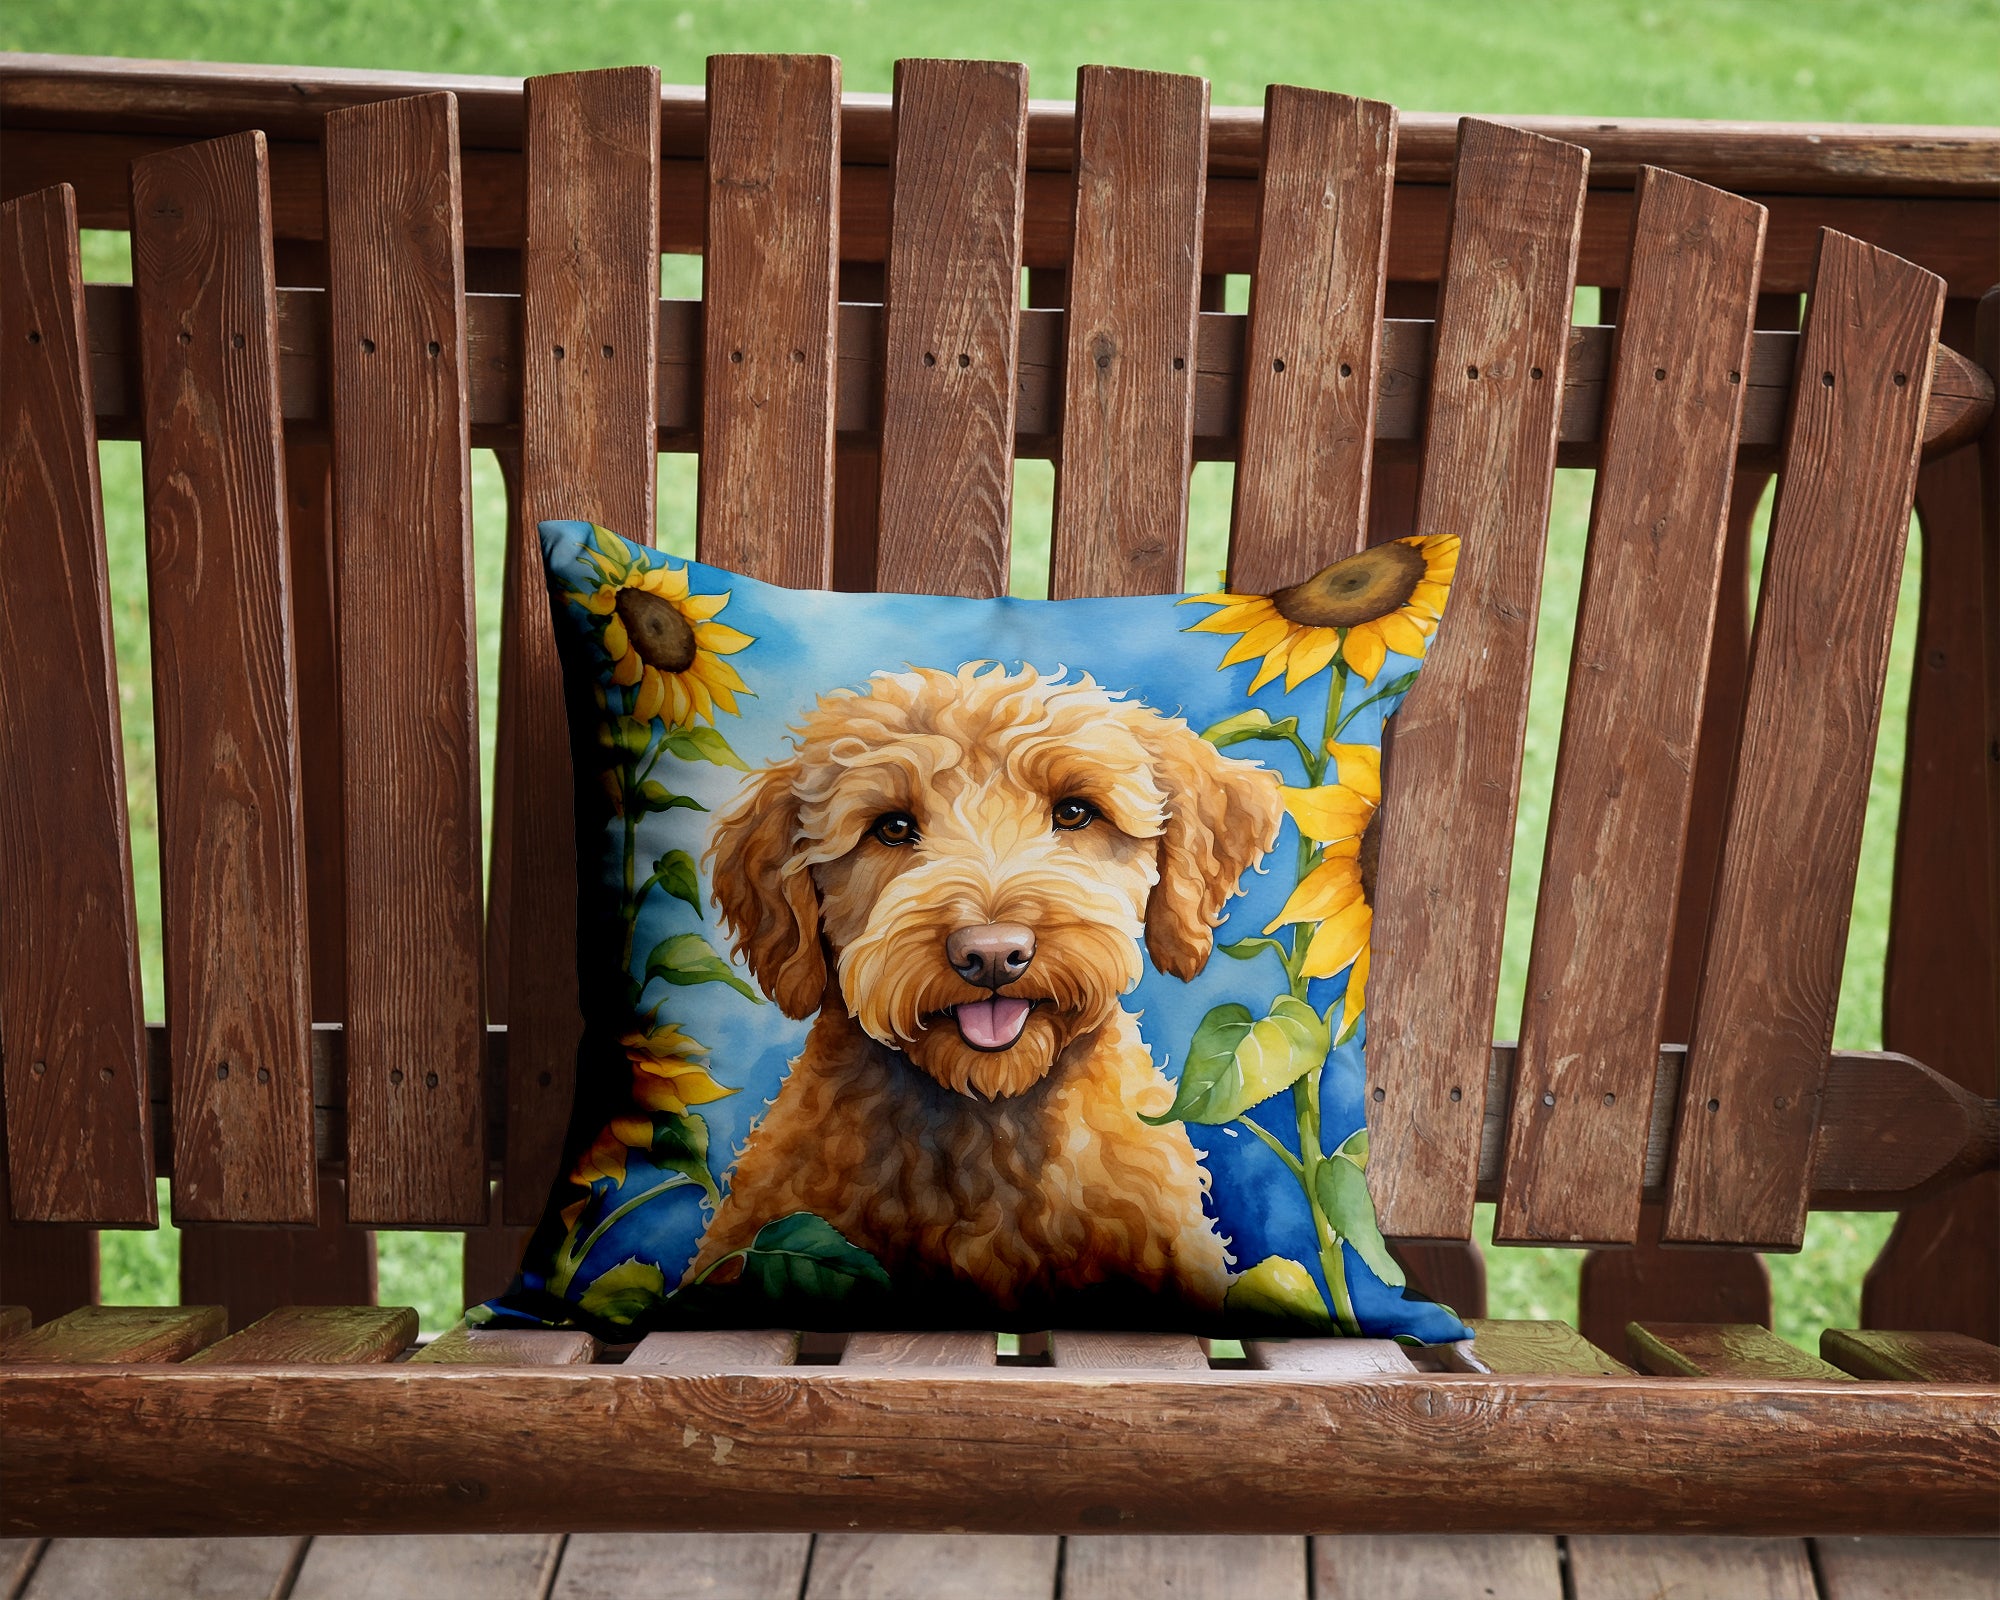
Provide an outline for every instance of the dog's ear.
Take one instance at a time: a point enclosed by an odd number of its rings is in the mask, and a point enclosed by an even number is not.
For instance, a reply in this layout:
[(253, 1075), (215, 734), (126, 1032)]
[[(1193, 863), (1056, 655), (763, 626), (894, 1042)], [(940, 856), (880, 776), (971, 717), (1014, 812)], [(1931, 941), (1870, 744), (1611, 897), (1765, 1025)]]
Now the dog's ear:
[(1184, 980), (1192, 979), (1205, 965), (1213, 949), (1213, 930), (1244, 872), (1259, 861), (1275, 842), (1283, 817), (1277, 776), (1253, 764), (1228, 758), (1177, 720), (1156, 717), (1143, 735), (1153, 754), (1153, 777), (1167, 797), (1167, 819), (1159, 850), (1159, 879), (1147, 903), (1145, 939), (1154, 966)]
[(788, 761), (763, 769), (714, 824), (706, 854), (715, 898), (732, 938), (734, 951), (749, 967), (763, 991), (788, 1018), (804, 1019), (819, 1009), (828, 976), (820, 938), (818, 894), (808, 867), (793, 862), (800, 815), (793, 789), (796, 765)]

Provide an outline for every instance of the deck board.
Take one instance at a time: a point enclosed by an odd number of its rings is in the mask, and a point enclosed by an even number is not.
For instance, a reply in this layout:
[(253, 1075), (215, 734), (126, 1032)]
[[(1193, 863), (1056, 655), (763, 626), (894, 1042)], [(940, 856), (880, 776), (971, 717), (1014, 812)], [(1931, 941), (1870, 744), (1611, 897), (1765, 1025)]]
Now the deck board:
[(21, 1600), (108, 1600), (119, 1595), (161, 1600), (273, 1600), (284, 1595), (305, 1540), (286, 1537), (225, 1538), (51, 1539), (27, 1586)]
[(1477, 1596), (1481, 1600), (1564, 1600), (1561, 1561), (1555, 1537), (1528, 1535), (1460, 1535), (1404, 1536), (1351, 1535), (1314, 1537), (1311, 1545), (1316, 1600), (1438, 1600), (1442, 1597)]
[(806, 1534), (665, 1533), (578, 1534), (567, 1539), (549, 1600), (660, 1600), (667, 1595), (704, 1600), (798, 1600), (805, 1577), (812, 1536)]
[(551, 1567), (561, 1558), (561, 1536), (540, 1534), (503, 1535), (331, 1536), (313, 1540), (287, 1600), (541, 1600), (547, 1591)]
[(1821, 1538), (1814, 1540), (1822, 1600), (2000, 1600), (2000, 1539)]
[(1618, 1536), (1571, 1537), (1568, 1541), (1570, 1588), (1575, 1600), (1626, 1600), (1632, 1596), (1656, 1596), (1706, 1600), (1818, 1600), (1805, 1541), (1796, 1539)]

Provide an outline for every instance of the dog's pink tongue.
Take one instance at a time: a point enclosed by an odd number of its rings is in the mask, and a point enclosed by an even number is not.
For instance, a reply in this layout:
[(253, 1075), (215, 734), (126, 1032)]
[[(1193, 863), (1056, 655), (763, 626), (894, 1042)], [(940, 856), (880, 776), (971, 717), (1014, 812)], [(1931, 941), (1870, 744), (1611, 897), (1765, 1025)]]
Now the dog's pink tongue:
[(955, 1008), (957, 1023), (964, 1038), (975, 1047), (983, 1049), (1000, 1049), (1010, 1046), (1022, 1031), (1030, 1006), (1029, 1000), (1000, 996), (983, 1001), (962, 1003)]

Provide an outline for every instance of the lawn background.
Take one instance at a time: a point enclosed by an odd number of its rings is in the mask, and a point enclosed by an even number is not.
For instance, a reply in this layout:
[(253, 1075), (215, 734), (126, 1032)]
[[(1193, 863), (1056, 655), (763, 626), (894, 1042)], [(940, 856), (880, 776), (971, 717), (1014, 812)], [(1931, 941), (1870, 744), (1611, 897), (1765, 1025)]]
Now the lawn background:
[[(1695, 0), (1681, 4), (1567, 0), (1240, 1), (1232, 5), (1174, 0), (1022, 0), (975, 6), (912, 0), (470, 0), (430, 9), (399, 0), (151, 0), (41, 0), (0, 11), (0, 49), (518, 75), (640, 62), (658, 63), (667, 82), (701, 83), (705, 56), (716, 51), (823, 51), (841, 56), (848, 90), (888, 92), (897, 56), (985, 56), (1027, 61), (1038, 97), (1070, 98), (1077, 66), (1095, 61), (1208, 75), (1215, 104), (1257, 104), (1271, 79), (1388, 99), (1406, 110), (1934, 123), (1989, 121), (2000, 98), (2000, 0)], [(1511, 1038), (1518, 1019), (1590, 496), (1589, 473), (1559, 473), (1552, 520), (1496, 1034)], [(102, 445), (107, 530), (149, 1017), (161, 1015), (156, 826), (140, 469), (136, 444)], [(1836, 1036), (1841, 1048), (1876, 1048), (1908, 678), (1913, 648), (1917, 561), (1913, 539), (1898, 620)], [(1888, 1229), (1885, 1216), (1818, 1214), (1801, 1255), (1771, 1258), (1778, 1331), (1811, 1349), (1822, 1326), (1855, 1322), (1860, 1278)], [(457, 1315), (457, 1235), (381, 1234), (381, 1299), (417, 1305), (429, 1330)], [(483, 738), (490, 764), (504, 503), (496, 464), (482, 451), (473, 462)], [(1491, 1314), (1574, 1317), (1579, 1255), (1572, 1251), (1491, 1249)], [(161, 1304), (175, 1299), (177, 1239), (170, 1229), (104, 1234), (103, 1299)], [(1053, 475), (1048, 462), (1021, 462), (1016, 480), (1015, 592), (1044, 593)], [(1194, 475), (1188, 565), (1190, 586), (1205, 586), (1224, 561), (1232, 468), (1206, 463)], [(694, 458), (661, 458), (659, 537), (670, 550), (692, 553)], [(86, 277), (109, 282), (129, 276), (122, 234), (86, 238)], [(699, 294), (698, 263), (669, 257), (665, 293)], [(1578, 320), (1596, 320), (1595, 293), (1579, 294)], [(1246, 281), (1231, 280), (1231, 310), (1244, 308)], [(1490, 1243), (1491, 1207), (1480, 1207), (1479, 1234)]]

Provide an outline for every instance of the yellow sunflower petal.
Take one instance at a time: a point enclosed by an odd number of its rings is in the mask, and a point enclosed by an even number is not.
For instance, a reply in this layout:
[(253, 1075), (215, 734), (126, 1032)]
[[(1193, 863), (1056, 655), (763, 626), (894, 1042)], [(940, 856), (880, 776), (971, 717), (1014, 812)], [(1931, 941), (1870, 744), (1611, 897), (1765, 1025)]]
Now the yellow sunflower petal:
[(679, 675), (678, 681), (689, 697), (692, 707), (692, 715), (714, 722), (714, 704), (708, 688), (699, 674), (690, 671)]
[(647, 668), (644, 672), (636, 694), (631, 715), (641, 722), (650, 722), (659, 715), (666, 699), (666, 688), (662, 675), (657, 669)]
[(570, 1175), (570, 1182), (587, 1185), (600, 1178), (607, 1178), (622, 1185), (626, 1174), (627, 1144), (608, 1129), (599, 1134)]
[(1324, 628), (1310, 628), (1302, 631), (1288, 655), (1286, 671), (1286, 693), (1290, 692), (1325, 668), (1338, 651), (1340, 640), (1336, 630)]
[(588, 1196), (560, 1209), (559, 1214), (563, 1221), (566, 1232), (571, 1233), (575, 1231), (578, 1220), (589, 1203)]
[(1325, 786), (1313, 788), (1280, 788), (1280, 798), (1306, 838), (1327, 842), (1358, 835), (1365, 827), (1376, 806), (1371, 801), (1340, 786)]
[(635, 1072), (632, 1088), (632, 1098), (635, 1103), (651, 1111), (677, 1116), (686, 1115), (687, 1105), (677, 1093), (675, 1084), (670, 1080), (651, 1078)]
[(1365, 1007), (1365, 993), (1370, 961), (1370, 949), (1365, 945), (1354, 963), (1343, 1004), (1343, 1017), (1340, 1031), (1343, 1035), (1350, 1031)]
[(1284, 925), (1297, 922), (1321, 922), (1342, 910), (1362, 895), (1359, 865), (1353, 857), (1339, 856), (1324, 861), (1307, 875), (1288, 898), (1280, 912), (1263, 931), (1267, 935)]
[(700, 647), (717, 655), (735, 654), (755, 641), (753, 637), (719, 622), (702, 621), (696, 623), (693, 630), (696, 642)]
[(1292, 632), (1292, 624), (1276, 616), (1247, 629), (1223, 657), (1218, 670), (1242, 663), (1273, 649), (1287, 639)]
[(1370, 801), (1372, 808), (1380, 803), (1381, 789), (1381, 756), (1379, 747), (1371, 744), (1352, 744), (1335, 742), (1328, 745), (1328, 753), (1334, 758), (1339, 785)]
[(1355, 961), (1367, 948), (1369, 932), (1372, 925), (1372, 909), (1364, 898), (1359, 898), (1320, 924), (1315, 931), (1301, 970), (1305, 977), (1326, 977), (1335, 975)]
[(731, 597), (727, 591), (714, 594), (690, 594), (679, 603), (682, 614), (691, 622), (705, 621), (715, 616), (726, 607)]
[(748, 693), (747, 685), (730, 663), (713, 656), (698, 654), (689, 671), (699, 675), (712, 690), (727, 689)]
[(670, 721), (677, 726), (685, 724), (690, 720), (692, 703), (683, 674), (662, 674), (670, 693)]
[(1419, 659), (1425, 655), (1428, 629), (1405, 611), (1399, 611), (1376, 620), (1374, 626), (1387, 648), (1407, 657)]
[(602, 637), (606, 653), (614, 660), (621, 660), (631, 652), (629, 637), (622, 618), (613, 613), (607, 623)]
[(1371, 622), (1355, 626), (1347, 631), (1342, 653), (1349, 667), (1367, 682), (1372, 682), (1386, 659), (1386, 653), (1376, 624)]
[(1215, 633), (1237, 633), (1277, 618), (1278, 614), (1268, 598), (1257, 596), (1244, 599), (1230, 599), (1220, 610), (1192, 625), (1186, 630)]
[(599, 525), (591, 524), (596, 544), (604, 555), (629, 565), (636, 559), (636, 553), (631, 545), (613, 530)]
[(572, 591), (573, 595), (586, 610), (595, 615), (604, 616), (611, 615), (615, 610), (618, 590), (614, 587), (607, 586), (585, 591)]
[(1269, 650), (1261, 666), (1249, 685), (1246, 693), (1253, 694), (1280, 675), (1284, 670), (1290, 651), (1299, 637), (1297, 633), (1290, 633)]
[(709, 1052), (673, 1022), (664, 1022), (621, 1036), (620, 1042), (631, 1054), (642, 1054), (659, 1059), (668, 1059), (689, 1056), (704, 1056)]

